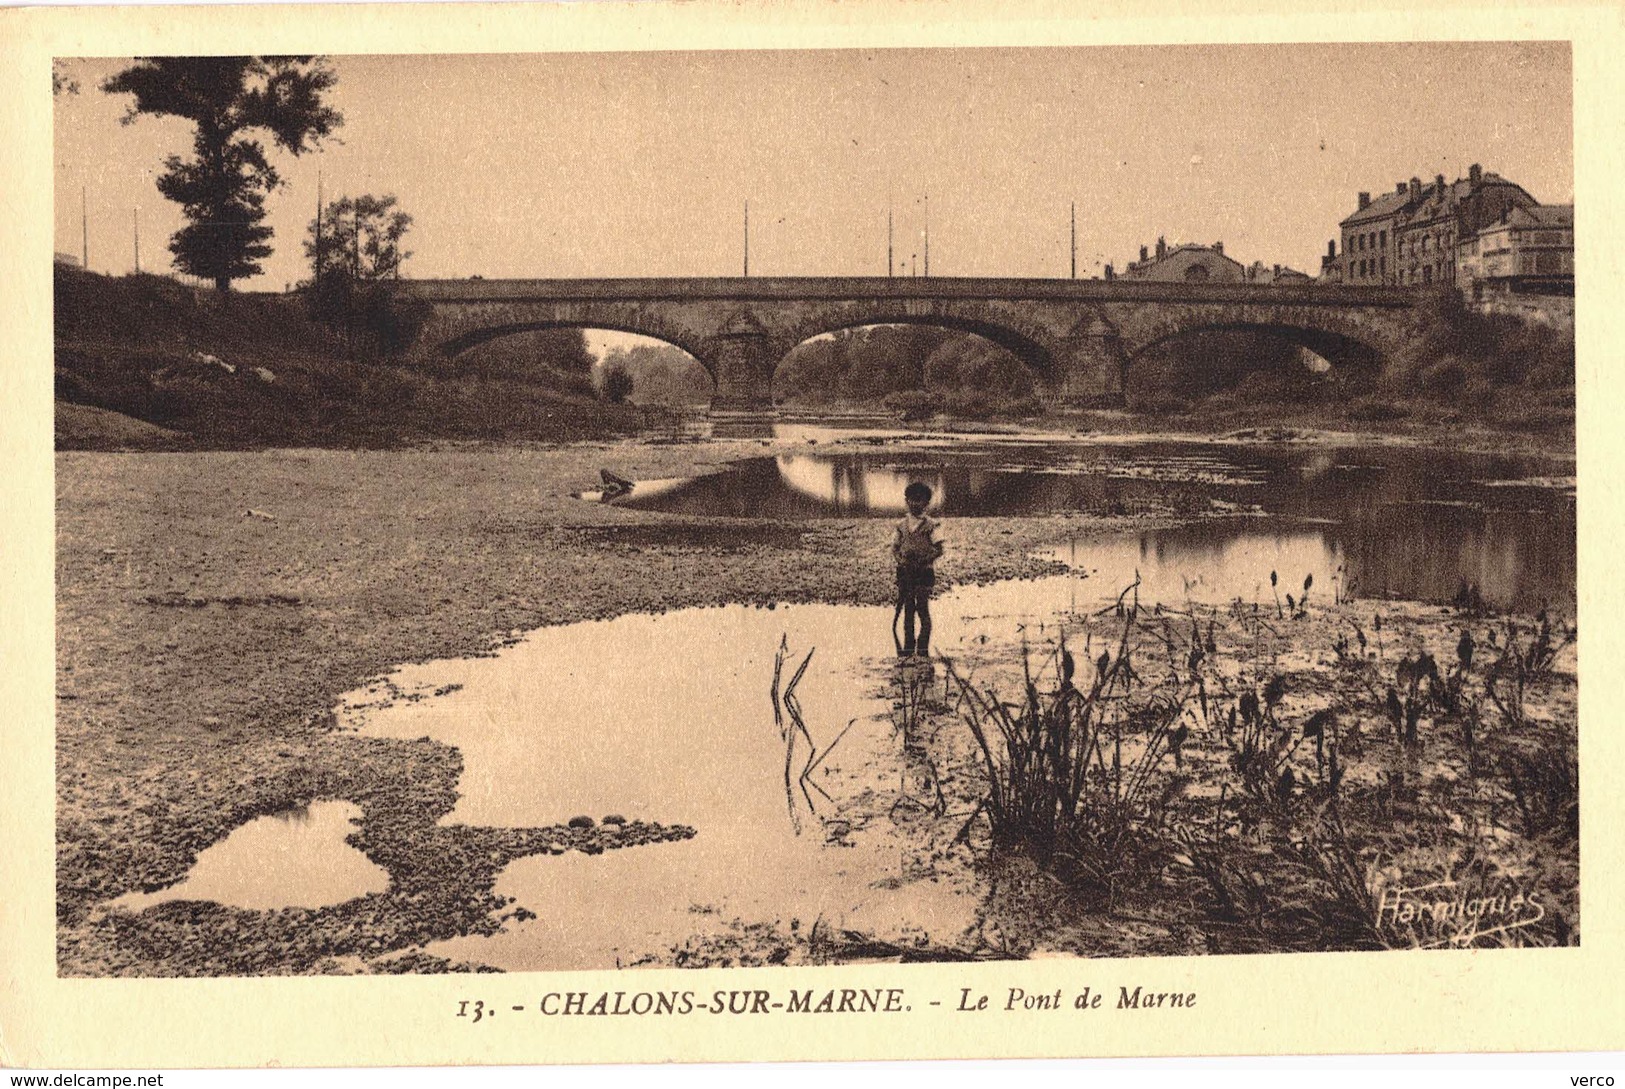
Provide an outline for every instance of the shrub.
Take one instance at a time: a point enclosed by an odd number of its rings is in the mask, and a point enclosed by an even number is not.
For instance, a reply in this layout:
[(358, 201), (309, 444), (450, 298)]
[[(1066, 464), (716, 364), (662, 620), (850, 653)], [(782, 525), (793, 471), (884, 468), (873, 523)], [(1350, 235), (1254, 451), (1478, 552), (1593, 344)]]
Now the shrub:
[(621, 404), (629, 398), (633, 390), (633, 378), (624, 366), (612, 365), (605, 370), (603, 378), (603, 397), (612, 404)]
[(904, 421), (913, 421), (929, 419), (942, 408), (943, 400), (939, 395), (923, 390), (907, 390), (890, 393), (882, 402), (888, 410), (898, 412)]
[(1347, 413), (1349, 419), (1362, 422), (1381, 422), (1402, 419), (1410, 415), (1410, 410), (1406, 406), (1384, 399), (1366, 397), (1355, 400), (1350, 406)]

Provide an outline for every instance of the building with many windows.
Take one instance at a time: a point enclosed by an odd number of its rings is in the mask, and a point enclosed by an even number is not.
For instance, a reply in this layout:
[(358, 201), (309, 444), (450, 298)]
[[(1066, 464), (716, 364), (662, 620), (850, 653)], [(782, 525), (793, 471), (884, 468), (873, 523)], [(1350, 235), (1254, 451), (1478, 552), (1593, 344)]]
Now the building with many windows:
[(1363, 285), (1415, 286), (1455, 282), (1457, 242), (1480, 231), (1511, 208), (1529, 208), (1538, 205), (1534, 197), (1515, 183), (1472, 164), (1467, 177), (1448, 184), (1441, 173), (1427, 186), (1414, 177), (1375, 199), (1368, 193), (1358, 193), (1358, 208), (1341, 222), (1341, 253), (1334, 239), (1322, 261), (1322, 281)]
[(1501, 217), (1457, 243), (1456, 260), (1459, 287), (1476, 299), (1508, 295), (1574, 295), (1574, 241), (1572, 204), (1509, 208)]

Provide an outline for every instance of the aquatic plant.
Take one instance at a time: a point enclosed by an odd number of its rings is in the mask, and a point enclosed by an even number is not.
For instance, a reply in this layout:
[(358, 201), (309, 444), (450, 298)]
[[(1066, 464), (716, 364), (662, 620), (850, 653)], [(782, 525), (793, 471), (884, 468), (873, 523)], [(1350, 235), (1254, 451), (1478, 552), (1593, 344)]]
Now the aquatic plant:
[[(856, 720), (850, 721), (828, 745), (820, 749), (806, 726), (796, 690), (817, 648), (810, 649), (780, 693), (780, 684), (788, 652), (788, 642), (785, 634), (776, 653), (770, 695), (776, 727), (785, 743), (784, 782), (788, 810), (793, 829), (798, 836), (801, 832), (801, 819), (796, 797), (798, 789), (809, 811), (816, 816), (818, 811), (811, 794), (815, 790), (828, 801), (834, 801), (813, 778), (814, 774), (844, 737)], [(794, 765), (798, 736), (804, 739), (807, 747), (806, 759), (799, 773), (795, 772)]]
[(1564, 744), (1542, 745), (1530, 753), (1508, 752), (1499, 757), (1498, 765), (1514, 800), (1519, 817), (1519, 830), (1531, 839), (1551, 835), (1572, 843), (1577, 842), (1579, 833), (1578, 774), (1578, 741), (1571, 736)]
[(1377, 928), (1376, 889), (1377, 858), (1361, 852), (1341, 812), (1333, 806), (1311, 813), (1301, 826), (1261, 838), (1240, 834), (1222, 818), (1223, 800), (1213, 821), (1185, 823), (1177, 832), (1180, 852), (1176, 857), (1200, 883), (1195, 898), (1214, 952), (1300, 951), (1334, 949), (1379, 949), (1391, 944)]
[(971, 684), (945, 659), (948, 680), (958, 689), (960, 712), (982, 754), (988, 792), (983, 804), (996, 848), (1021, 847), (1075, 888), (1109, 899), (1126, 878), (1154, 874), (1167, 847), (1163, 832), (1169, 806), (1182, 790), (1184, 778), (1160, 773), (1170, 756), (1176, 760), (1190, 730), (1181, 721), (1198, 689), (1187, 674), (1152, 690), (1133, 666), (1139, 609), (1128, 607), (1114, 648), (1101, 651), (1086, 688), (1078, 686), (1076, 662), (1063, 637), (1055, 648), (1053, 687), (1043, 687), (1033, 672), (1030, 648), (1023, 647), (1023, 687), (1017, 701), (1005, 700), (995, 689)]
[(1485, 681), (1485, 694), (1500, 712), (1506, 725), (1516, 728), (1525, 725), (1525, 693), (1530, 685), (1549, 676), (1553, 670), (1559, 653), (1577, 638), (1573, 626), (1563, 629), (1555, 629), (1548, 614), (1543, 610), (1538, 614), (1535, 628), (1525, 643), (1511, 617), (1505, 621), (1505, 643), (1500, 642), (1493, 628), (1488, 634), (1487, 643), (1499, 655), (1488, 671)]

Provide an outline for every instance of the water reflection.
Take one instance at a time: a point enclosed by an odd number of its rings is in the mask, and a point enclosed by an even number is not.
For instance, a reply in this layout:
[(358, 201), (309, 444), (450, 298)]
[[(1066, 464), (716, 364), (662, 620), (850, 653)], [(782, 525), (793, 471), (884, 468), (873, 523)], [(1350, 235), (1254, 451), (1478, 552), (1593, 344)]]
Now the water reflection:
[(1146, 511), (1192, 515), (1232, 510), (1276, 517), (1213, 521), (1096, 548), (1113, 579), (1123, 574), (1131, 551), (1140, 549), (1141, 574), (1180, 600), (1186, 584), (1234, 589), (1275, 569), (1295, 585), (1311, 572), (1328, 593), (1335, 574), (1344, 593), (1439, 602), (1453, 600), (1464, 584), (1476, 585), (1491, 604), (1522, 609), (1573, 605), (1576, 578), (1575, 503), (1572, 478), (1552, 476), (1550, 462), (1500, 455), (1451, 454), (1415, 449), (1291, 449), (1169, 443), (1106, 446), (965, 444), (953, 449), (826, 454), (800, 453), (746, 460), (719, 474), (637, 487), (617, 504), (691, 515), (800, 519), (898, 515), (907, 483), (920, 479), (934, 488), (934, 512), (945, 517), (1027, 516), (1063, 512), (1113, 515)]
[(136, 913), (158, 903), (180, 900), (204, 900), (252, 910), (324, 907), (388, 889), (388, 873), (346, 842), (362, 812), (353, 803), (321, 800), (312, 805), (254, 819), (234, 830), (223, 840), (202, 851), (183, 881), (152, 893), (129, 893), (112, 902), (112, 906)]
[[(464, 762), (457, 805), (444, 822), (499, 826), (549, 825), (579, 814), (687, 823), (699, 831), (693, 840), (586, 855), (519, 859), (503, 871), (494, 889), (537, 914), (498, 935), (436, 943), (431, 953), (519, 970), (598, 968), (636, 962), (699, 935), (723, 935), (734, 920), (848, 927), (900, 937), (899, 927), (925, 928), (945, 938), (973, 924), (976, 899), (968, 884), (954, 887), (918, 874), (885, 835), (898, 787), (900, 747), (890, 716), (890, 608), (797, 604), (770, 610), (735, 606), (618, 617), (538, 630), (494, 657), (404, 667), (393, 679), (409, 692), (427, 683), (463, 686), (439, 698), (368, 709), (364, 693), (352, 699), (340, 718), (373, 736), (434, 738), (457, 747)], [(796, 790), (794, 821), (786, 791), (786, 743), (775, 723), (769, 695), (775, 652), (785, 634), (793, 646), (792, 670), (809, 649), (816, 649), (796, 690), (808, 729), (820, 750), (839, 740), (817, 772), (813, 810)], [(807, 749), (792, 753), (794, 769), (806, 767)]]

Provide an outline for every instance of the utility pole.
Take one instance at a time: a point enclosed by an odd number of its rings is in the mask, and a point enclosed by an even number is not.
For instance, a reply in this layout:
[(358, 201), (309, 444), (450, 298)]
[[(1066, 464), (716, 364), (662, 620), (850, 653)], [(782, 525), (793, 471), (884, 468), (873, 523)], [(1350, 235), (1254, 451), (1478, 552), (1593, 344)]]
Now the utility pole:
[(319, 289), (323, 268), (323, 214), (322, 177), (320, 167), (318, 167), (318, 175), (315, 230), (315, 245), (313, 289)]
[(1070, 260), (1070, 277), (1075, 280), (1077, 276), (1077, 246), (1075, 200), (1071, 205), (1071, 237)]
[(930, 272), (929, 213), (929, 197), (926, 193), (924, 200), (924, 275), (929, 278)]
[(743, 273), (745, 278), (749, 278), (749, 249), (750, 245), (749, 232), (749, 203), (748, 198), (744, 204), (744, 240)]
[(893, 211), (889, 202), (887, 217), (887, 276), (889, 280), (893, 277)]
[(134, 257), (135, 271), (138, 275), (141, 271), (139, 235), (139, 212), (138, 208), (132, 208), (132, 219), (134, 234)]
[(89, 272), (88, 259), (88, 221), (87, 198), (87, 186), (82, 185), (82, 267), (85, 271)]

